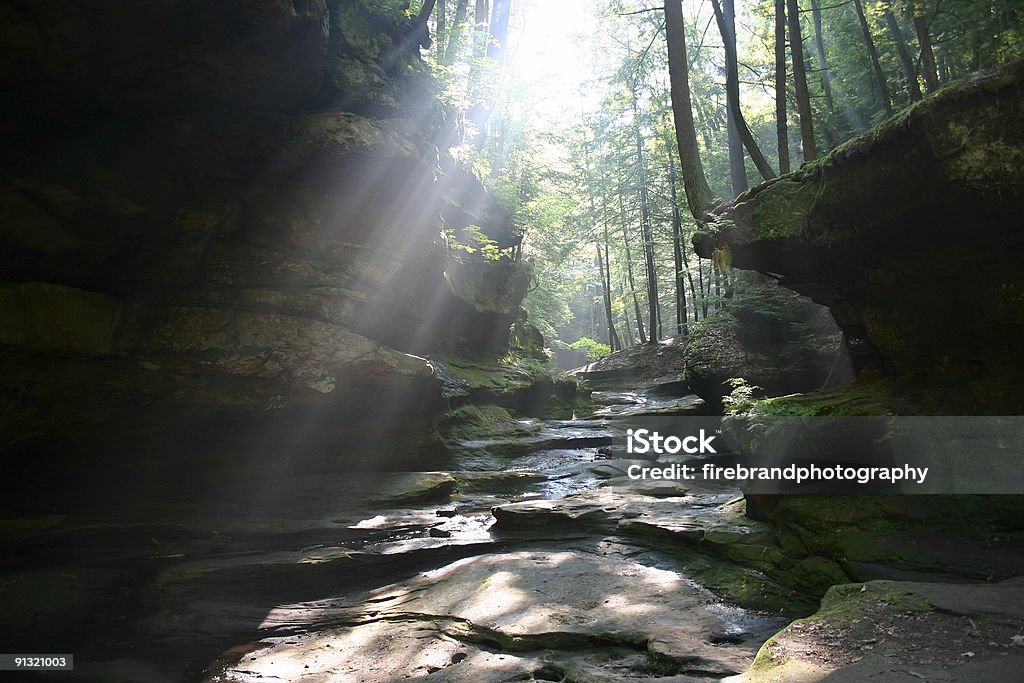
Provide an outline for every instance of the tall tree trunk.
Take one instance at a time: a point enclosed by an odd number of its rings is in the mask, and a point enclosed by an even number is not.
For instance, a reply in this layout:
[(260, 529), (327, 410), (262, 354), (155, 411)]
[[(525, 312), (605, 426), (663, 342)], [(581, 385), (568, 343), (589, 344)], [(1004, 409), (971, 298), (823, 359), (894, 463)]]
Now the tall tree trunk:
[[(733, 127), (729, 129), (730, 141), (730, 165), (732, 170), (733, 189), (738, 194), (746, 189), (746, 181), (742, 150), (738, 150), (739, 169), (732, 166), (735, 162), (732, 139), (734, 133), (743, 143), (763, 178), (766, 180), (775, 177), (775, 173), (761, 151), (747, 125), (740, 106), (738, 67), (734, 18), (733, 0), (724, 0), (724, 10), (719, 0), (711, 0), (725, 48), (727, 68), (726, 80), (727, 98), (727, 105)], [(736, 191), (737, 184), (743, 187)]]
[(690, 286), (691, 298), (693, 305), (693, 321), (697, 323), (698, 317), (698, 307), (697, 303), (698, 299), (693, 276), (689, 266), (687, 251), (684, 245), (681, 252), (683, 267)]
[(446, 0), (436, 0), (436, 13), (435, 17), (437, 58), (439, 62), (443, 62), (445, 50), (445, 44), (448, 38), (447, 31), (447, 15)]
[[(738, 107), (739, 87), (733, 88), (733, 83), (738, 80), (738, 69), (734, 72), (735, 63), (730, 56), (729, 44), (735, 51), (734, 30), (727, 35), (723, 33), (722, 37), (726, 53), (727, 134), (729, 153), (731, 188), (734, 196), (738, 195), (745, 191), (749, 186), (746, 174), (745, 157), (736, 118), (734, 112)], [(732, 0), (724, 0), (724, 21), (731, 27), (734, 19)], [(723, 31), (722, 10), (715, 1), (716, 15), (719, 19), (719, 29)]]
[(626, 254), (627, 276), (635, 311), (636, 326), (639, 340), (643, 344), (647, 343), (647, 338), (645, 332), (641, 310), (637, 293), (632, 263), (632, 258), (629, 243), (626, 214), (623, 202), (623, 198), (620, 187), (619, 199), (621, 226), (623, 237), (623, 242)]
[[(749, 187), (746, 171), (743, 147), (734, 113), (734, 100), (738, 94), (738, 87), (735, 92), (731, 86), (733, 77), (732, 66), (727, 47), (726, 54), (727, 69), (726, 73), (727, 85), (727, 134), (731, 187), (734, 196), (741, 194)], [(723, 42), (730, 40), (723, 36)]]
[(664, 335), (664, 330), (662, 320), (662, 313), (660, 305), (657, 309), (657, 327), (658, 333), (655, 338), (655, 341), (660, 340)]
[(470, 106), (465, 113), (467, 118), (472, 121), (474, 116), (477, 112), (477, 105), (482, 106), (485, 95), (482, 89), (483, 79), (480, 72), (480, 64), (486, 53), (486, 47), (489, 41), (489, 23), (488, 0), (476, 0), (474, 8), (474, 29), (472, 39), (472, 59), (469, 64), (468, 95)]
[(791, 171), (789, 147), (787, 106), (786, 99), (787, 70), (786, 65), (786, 31), (785, 0), (775, 0), (775, 80), (776, 102), (776, 129), (780, 174), (785, 174)]
[(705, 293), (703, 267), (703, 260), (698, 256), (698, 274), (701, 297), (700, 295), (703, 320), (708, 317), (708, 297)]
[(925, 0), (910, 0), (907, 8), (914, 26), (920, 50), (920, 60), (922, 72), (928, 94), (934, 92), (939, 86), (936, 61), (929, 30), (929, 23), (927, 15), (927, 5)]
[[(614, 325), (611, 303), (610, 271), (610, 264), (606, 263), (607, 254), (602, 254), (601, 242), (595, 239), (596, 254), (602, 289), (604, 310), (607, 326), (609, 345), (613, 351), (619, 350), (620, 346)], [(597, 211), (595, 205), (590, 163), (590, 157), (589, 144), (584, 144), (585, 181), (589, 207), (590, 225), (596, 229), (597, 219)], [(605, 236), (606, 248), (608, 239), (607, 216), (602, 215)]]
[(650, 215), (646, 171), (646, 164), (641, 127), (641, 123), (636, 94), (635, 85), (632, 94), (632, 106), (634, 117), (635, 142), (639, 172), (639, 189), (641, 212), (641, 224), (647, 280), (647, 284), (650, 342), (657, 342), (660, 337), (659, 310), (657, 279), (653, 248), (653, 234)]
[(835, 127), (835, 112), (833, 95), (831, 85), (831, 77), (823, 38), (822, 19), (821, 12), (818, 0), (811, 0), (815, 39), (815, 46), (819, 64), (822, 87), (828, 115), (824, 119), (822, 128), (829, 150), (838, 144), (839, 140)]
[(714, 308), (716, 311), (721, 309), (723, 300), (722, 296), (721, 281), (721, 270), (715, 261), (713, 259), (712, 263), (715, 297)]
[(457, 61), (465, 43), (463, 39), (463, 27), (466, 21), (469, 0), (458, 0), (456, 6), (453, 20), (446, 43), (442, 64), (446, 66), (451, 66)]
[(820, 68), (821, 81), (827, 109), (830, 117), (834, 117), (834, 104), (831, 86), (831, 80), (823, 38), (822, 19), (820, 7), (818, 0), (811, 0), (812, 15), (815, 35), (815, 43), (818, 61)]
[(676, 334), (688, 334), (688, 327), (687, 322), (688, 316), (684, 281), (682, 221), (678, 204), (676, 168), (673, 155), (669, 151), (669, 174), (672, 208), (674, 261), (675, 273), (674, 279), (676, 299)]
[(715, 204), (715, 198), (707, 182), (700, 157), (694, 123), (688, 73), (688, 59), (686, 54), (685, 31), (683, 20), (682, 0), (665, 0), (664, 7), (669, 67), (670, 87), (673, 115), (685, 192), (691, 214), (700, 222)]
[(490, 24), (490, 30), (492, 41), (488, 44), (486, 52), (487, 56), (499, 63), (504, 63), (510, 16), (511, 0), (494, 0)]
[(733, 195), (738, 195), (749, 188), (748, 180), (746, 175), (745, 158), (742, 141), (736, 123), (734, 115), (731, 108), (727, 108), (727, 124), (730, 178)]
[[(501, 68), (505, 60), (511, 4), (511, 0), (494, 0), (489, 25), (489, 39), (486, 46), (485, 54)], [(484, 101), (474, 103), (467, 114), (467, 118), (474, 123), (479, 134), (475, 141), (477, 148), (482, 148), (486, 138), (487, 123), (495, 104), (495, 95), (493, 91)]]
[(426, 49), (430, 48), (432, 44), (428, 23), (436, 5), (436, 0), (425, 0), (419, 12), (416, 17), (413, 30), (411, 34), (414, 37), (412, 42)]
[(489, 24), (488, 17), (488, 0), (475, 0), (474, 13), (475, 33), (473, 47), (473, 56), (478, 59), (484, 57), (486, 53), (487, 38), (489, 34), (488, 28)]
[(601, 245), (599, 241), (595, 240), (594, 245), (596, 249), (596, 261), (599, 268), (604, 312), (605, 316), (608, 345), (614, 351), (619, 350), (619, 346), (612, 318), (611, 305), (611, 294), (608, 288), (604, 259)]
[(622, 350), (622, 344), (614, 324), (614, 318), (612, 310), (611, 281), (611, 277), (609, 247), (609, 232), (607, 221), (604, 221), (604, 262), (605, 292), (606, 294), (605, 303), (611, 341), (612, 350)]
[(918, 81), (913, 59), (907, 47), (906, 39), (890, 6), (886, 3), (882, 5), (883, 14), (890, 37), (894, 43), (908, 86), (911, 101), (920, 101), (922, 95)]
[(625, 321), (624, 334), (625, 338), (624, 341), (628, 347), (632, 347), (634, 344), (634, 339), (632, 335), (632, 322), (629, 316), (629, 308), (627, 299), (625, 293), (625, 282), (620, 280), (620, 293), (619, 291), (620, 299), (623, 304), (623, 316)]
[(854, 4), (866, 46), (887, 116), (891, 116), (893, 112), (892, 105), (892, 99), (885, 74), (881, 66), (878, 53), (864, 11), (861, 0), (854, 0)]
[(788, 19), (796, 100), (800, 124), (803, 155), (804, 161), (811, 161), (817, 158), (817, 146), (814, 134), (812, 114), (807, 83), (798, 4), (797, 0), (787, 0), (787, 19)]

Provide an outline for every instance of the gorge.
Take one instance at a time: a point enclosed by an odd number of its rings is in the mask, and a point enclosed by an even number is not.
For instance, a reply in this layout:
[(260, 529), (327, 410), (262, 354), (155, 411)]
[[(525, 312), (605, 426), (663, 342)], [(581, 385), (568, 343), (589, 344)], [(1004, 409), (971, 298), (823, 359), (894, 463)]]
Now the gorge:
[[(543, 268), (529, 258), (529, 224), (558, 209), (512, 210), (494, 171), (466, 149), (481, 110), (460, 111), (442, 91), (446, 71), (429, 68), (423, 38), (443, 31), (400, 0), (156, 0), (138, 6), (109, 0), (0, 2), (0, 79), (8, 96), (0, 118), (0, 538), (0, 653), (73, 653), (74, 671), (17, 672), (46, 681), (704, 681), (1014, 680), (1024, 657), (1024, 534), (1021, 495), (764, 495), (709, 478), (638, 479), (629, 473), (644, 468), (715, 470), (738, 456), (716, 437), (736, 425), (766, 442), (765, 416), (1019, 416), (1024, 310), (1021, 258), (1024, 210), (1024, 63), (1018, 60), (928, 94), (877, 126), (796, 169), (721, 202), (705, 216), (685, 256), (713, 262), (718, 303), (673, 335), (653, 305), (647, 339), (564, 374), (551, 367), (538, 295)], [(608, 229), (615, 204), (581, 208), (606, 228), (586, 243), (590, 269), (601, 268), (609, 329), (616, 314), (644, 332), (638, 296), (613, 311)], [(689, 420), (694, 440), (675, 453), (648, 454), (625, 443), (665, 419)], [(934, 437), (970, 450), (974, 434)]]

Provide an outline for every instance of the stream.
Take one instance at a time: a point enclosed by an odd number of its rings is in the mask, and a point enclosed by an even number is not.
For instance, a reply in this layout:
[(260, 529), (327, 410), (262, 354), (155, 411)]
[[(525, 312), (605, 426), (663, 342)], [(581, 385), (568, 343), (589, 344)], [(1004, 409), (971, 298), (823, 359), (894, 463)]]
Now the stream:
[[(634, 481), (625, 476), (629, 464), (651, 464), (626, 458), (621, 436), (635, 418), (699, 411), (701, 399), (634, 391), (594, 392), (595, 414), (572, 420), (523, 420), (524, 437), (461, 442), (449, 470), (441, 472), (297, 474), (239, 470), (218, 481), (215, 498), (201, 486), (184, 488), (207, 498), (201, 505), (186, 496), (187, 519), (165, 496), (184, 483), (167, 480), (92, 515), (90, 524), (42, 528), (21, 546), (17, 559), (22, 590), (50, 593), (73, 604), (72, 617), (64, 610), (60, 623), (40, 615), (26, 637), (76, 643), (75, 679), (130, 681), (509, 681), (717, 680), (747, 669), (760, 645), (788, 620), (732, 606), (702, 584), (700, 577), (714, 576), (717, 559), (691, 554), (688, 562), (664, 539), (712, 533), (756, 533), (743, 518), (740, 493), (735, 489), (669, 481)], [(138, 522), (125, 525), (126, 508)]]

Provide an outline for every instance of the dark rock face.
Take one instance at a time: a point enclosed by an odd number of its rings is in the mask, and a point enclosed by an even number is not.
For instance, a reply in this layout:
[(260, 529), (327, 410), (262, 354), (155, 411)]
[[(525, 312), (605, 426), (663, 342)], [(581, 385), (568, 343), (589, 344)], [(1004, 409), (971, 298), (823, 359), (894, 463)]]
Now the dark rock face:
[(755, 389), (753, 394), (773, 396), (818, 390), (828, 381), (840, 347), (840, 333), (827, 309), (771, 283), (757, 284), (757, 297), (750, 303), (737, 302), (693, 331), (685, 346), (684, 377), (689, 388), (716, 410), (723, 409), (723, 399), (733, 391), (731, 380), (740, 379)]
[(50, 118), (64, 118), (80, 110), (109, 113), (165, 111), (169, 109), (230, 107), (296, 109), (320, 92), (328, 56), (329, 16), (325, 0), (231, 0), (213, 3), (190, 0), (159, 0), (135, 5), (109, 0), (88, 3), (44, 0), (39, 2), (7, 4), (2, 11), (2, 38), (5, 49), (0, 60), (0, 77), (9, 96), (18, 106)]
[(1021, 371), (1014, 341), (1024, 338), (1023, 282), (1020, 265), (1024, 195), (1020, 181), (1024, 151), (1024, 63), (1018, 62), (991, 76), (949, 87), (871, 132), (840, 147), (820, 161), (749, 191), (711, 215), (711, 233), (696, 237), (696, 251), (708, 257), (715, 249), (730, 249), (733, 265), (777, 275), (784, 285), (830, 307), (838, 323), (854, 338), (866, 338), (879, 352), (889, 372), (951, 378), (995, 411), (1021, 405), (1013, 389)]
[(817, 390), (828, 380), (840, 346), (841, 335), (827, 309), (770, 281), (747, 277), (736, 283), (735, 295), (728, 300), (726, 307), (698, 324), (690, 324), (687, 334), (663, 340), (657, 344), (640, 345), (617, 352), (572, 371), (574, 375), (595, 388), (644, 385), (660, 387), (659, 392), (671, 395), (695, 394), (705, 401), (708, 412), (719, 413), (724, 409), (723, 401), (733, 390), (732, 380), (741, 380), (755, 388), (754, 396), (790, 394)]
[[(441, 235), (443, 196), (462, 171), (437, 148), (446, 128), (415, 46), (410, 44), (403, 3), (269, 0), (215, 3), (175, 0), (128, 7), (121, 3), (37, 2), (0, 8), (0, 79), (10, 104), (0, 116), (0, 271), (0, 390), (5, 447), (12, 454), (61, 442), (126, 447), (144, 440), (157, 444), (186, 433), (194, 441), (317, 417), (304, 433), (308, 447), (335, 453), (370, 446), (377, 456), (414, 455), (433, 414), (442, 407), (442, 382), (424, 355), (438, 352), (496, 357), (508, 350), (508, 332), (526, 290), (527, 275), (509, 260), (487, 261), (449, 252)], [(381, 439), (382, 429), (403, 410), (408, 420), (402, 439)]]

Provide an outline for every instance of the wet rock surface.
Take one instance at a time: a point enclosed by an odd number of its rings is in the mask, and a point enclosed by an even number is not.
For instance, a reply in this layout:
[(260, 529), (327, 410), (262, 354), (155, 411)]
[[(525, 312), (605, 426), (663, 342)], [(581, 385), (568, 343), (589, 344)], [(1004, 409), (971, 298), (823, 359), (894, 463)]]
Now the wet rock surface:
[[(76, 642), (76, 676), (85, 681), (221, 681), (292, 680), (391, 681), (409, 677), (427, 680), (699, 681), (738, 675), (751, 682), (792, 675), (813, 681), (828, 673), (853, 676), (895, 666), (949, 681), (1003, 670), (1015, 650), (975, 643), (1012, 641), (1011, 628), (1019, 629), (1019, 584), (979, 585), (872, 582), (865, 597), (883, 585), (885, 598), (860, 606), (860, 584), (843, 586), (868, 571), (889, 571), (888, 578), (920, 578), (944, 570), (943, 580), (962, 582), (1002, 555), (1000, 572), (1014, 572), (1013, 534), (989, 554), (935, 547), (914, 546), (916, 575), (885, 550), (907, 541), (895, 533), (889, 546), (869, 525), (878, 519), (869, 499), (849, 501), (849, 508), (816, 506), (811, 495), (775, 509), (779, 519), (795, 513), (798, 524), (775, 525), (750, 519), (739, 490), (705, 481), (633, 480), (628, 468), (671, 465), (676, 455), (657, 462), (607, 456), (591, 439), (616, 440), (638, 417), (605, 407), (635, 407), (650, 390), (617, 390), (598, 396), (597, 413), (570, 420), (519, 420), (519, 437), (464, 442), (443, 469), (417, 472), (301, 472), (230, 468), (203, 482), (162, 481), (163, 487), (131, 491), (109, 481), (103, 495), (82, 499), (67, 514), (4, 519), (0, 533), (9, 551), (0, 580), (14, 592), (0, 621), (0, 637), (12, 646), (42, 642)], [(960, 661), (942, 645), (903, 653), (904, 644), (935, 629), (953, 642), (972, 646), (978, 661)], [(836, 585), (816, 614), (768, 638), (794, 617), (815, 613), (818, 598)], [(924, 557), (966, 558), (959, 575), (950, 563), (930, 566)], [(909, 609), (898, 593), (929, 601), (929, 610)], [(842, 620), (852, 599), (865, 616)], [(134, 521), (124, 523), (126, 505)]]
[[(538, 421), (518, 449), (468, 442), (444, 471), (315, 473), (228, 470), (198, 486), (174, 481), (133, 495), (111, 482), (102, 497), (81, 500), (71, 514), (6, 520), (1, 529), (12, 553), (2, 578), (20, 590), (0, 624), (4, 640), (13, 645), (55, 638), (76, 643), (76, 674), (83, 680), (256, 680), (261, 677), (388, 681), (410, 675), (442, 680), (459, 674), (471, 680), (503, 680), (512, 674), (546, 680), (698, 679), (713, 679), (743, 671), (764, 639), (783, 624), (776, 618), (745, 611), (692, 578), (684, 563), (624, 525), (626, 521), (700, 526), (702, 520), (738, 494), (733, 490), (694, 489), (669, 482), (632, 482), (624, 475), (630, 461), (602, 458), (596, 444), (616, 437), (624, 424), (593, 416), (589, 419)], [(124, 524), (125, 505), (132, 509), (134, 522)]]

